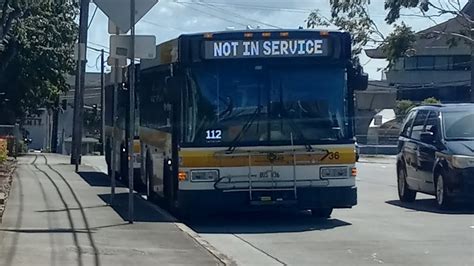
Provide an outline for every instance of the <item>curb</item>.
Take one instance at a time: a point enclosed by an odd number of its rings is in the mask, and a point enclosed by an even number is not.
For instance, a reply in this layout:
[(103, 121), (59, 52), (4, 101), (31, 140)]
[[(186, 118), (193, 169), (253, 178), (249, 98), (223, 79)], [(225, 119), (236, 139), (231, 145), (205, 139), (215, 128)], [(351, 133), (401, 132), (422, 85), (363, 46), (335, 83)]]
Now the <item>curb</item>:
[(193, 239), (196, 243), (202, 247), (218, 260), (224, 265), (229, 265), (233, 266), (238, 264), (236, 262), (217, 250), (217, 249), (206, 241), (201, 236), (186, 225), (180, 222), (177, 218), (172, 215), (167, 211), (152, 203), (147, 201), (146, 203), (152, 208), (158, 212), (167, 219), (173, 222), (174, 225), (181, 231), (186, 234)]
[(215, 247), (210, 244), (199, 235), (190, 228), (184, 224), (182, 223), (176, 222), (175, 224), (181, 231), (185, 233), (193, 239), (201, 246), (217, 259), (223, 264), (225, 265), (229, 265), (233, 266), (238, 264), (236, 262), (217, 250)]
[[(238, 264), (236, 262), (217, 250), (217, 249), (206, 241), (198, 234), (186, 225), (180, 222), (177, 218), (172, 215), (167, 211), (152, 203), (146, 200), (146, 204), (150, 206), (153, 209), (158, 212), (164, 217), (169, 220), (181, 231), (193, 239), (198, 245), (202, 247), (214, 257), (224, 265), (228, 265), (233, 266)], [(102, 172), (98, 167), (91, 165), (86, 165), (99, 172)], [(140, 197), (141, 195), (135, 194), (136, 197)]]

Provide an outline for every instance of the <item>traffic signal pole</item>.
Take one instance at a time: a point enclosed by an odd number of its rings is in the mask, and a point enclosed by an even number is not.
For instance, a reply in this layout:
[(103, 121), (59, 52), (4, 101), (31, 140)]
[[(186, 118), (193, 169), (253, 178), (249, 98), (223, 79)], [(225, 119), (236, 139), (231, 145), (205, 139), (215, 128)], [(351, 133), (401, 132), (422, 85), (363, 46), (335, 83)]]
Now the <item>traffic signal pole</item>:
[(79, 171), (79, 164), (81, 163), (82, 143), (83, 117), (84, 93), (86, 61), (87, 34), (89, 6), (90, 0), (81, 0), (80, 3), (79, 37), (77, 52), (78, 57), (77, 60), (77, 68), (75, 80), (74, 110), (73, 125), (73, 133), (71, 147), (71, 164), (75, 164), (75, 171)]

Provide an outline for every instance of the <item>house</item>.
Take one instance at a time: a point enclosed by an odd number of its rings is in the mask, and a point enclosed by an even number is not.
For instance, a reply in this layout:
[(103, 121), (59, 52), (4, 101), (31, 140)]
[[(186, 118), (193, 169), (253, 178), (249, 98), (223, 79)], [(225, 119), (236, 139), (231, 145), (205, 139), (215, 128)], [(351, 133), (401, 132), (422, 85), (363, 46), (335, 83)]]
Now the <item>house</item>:
[[(71, 76), (67, 78), (67, 83), (70, 85), (71, 89), (63, 95), (60, 96), (60, 107), (57, 112), (44, 108), (40, 108), (36, 114), (28, 115), (24, 122), (23, 126), (32, 142), (28, 145), (30, 149), (45, 151), (55, 151), (59, 153), (67, 154), (68, 150), (65, 144), (68, 138), (72, 137), (73, 124), (75, 83), (75, 77)], [(101, 73), (86, 73), (84, 99), (84, 103), (85, 109), (95, 106), (100, 110), (101, 102)], [(91, 142), (87, 135), (88, 134), (84, 134), (84, 138), (88, 141)]]
[[(448, 34), (438, 34), (439, 32), (448, 33), (454, 33), (459, 32), (466, 27), (467, 20), (463, 17), (459, 16), (424, 30), (417, 33), (417, 40), (413, 50), (408, 51), (409, 56), (398, 59), (392, 68), (385, 73), (386, 77), (385, 84), (397, 88), (397, 99), (407, 99), (419, 102), (430, 97), (434, 97), (446, 103), (453, 102), (468, 102), (474, 99), (474, 95), (471, 95), (471, 75), (472, 67), (471, 52), (472, 48), (470, 44), (458, 38), (455, 46), (450, 45), (449, 40), (453, 38)], [(381, 59), (386, 58), (381, 47), (374, 49), (367, 49), (366, 53), (370, 58)], [(474, 1), (470, 1), (464, 8), (463, 11), (467, 16), (474, 17)]]
[[(75, 83), (75, 76), (70, 76), (67, 81), (71, 88), (68, 92), (60, 97), (61, 110), (58, 116), (58, 121), (57, 140), (58, 146), (57, 153), (69, 154), (70, 152), (66, 144), (72, 136), (73, 130), (74, 105)], [(94, 105), (99, 111), (101, 107), (101, 73), (86, 73), (85, 80), (84, 103), (85, 109), (91, 109)], [(91, 143), (91, 138), (84, 127), (83, 134), (83, 140)], [(89, 152), (91, 149), (87, 149)]]
[(36, 114), (32, 114), (27, 116), (23, 123), (23, 127), (26, 132), (29, 139), (31, 139), (31, 143), (28, 144), (28, 148), (31, 149), (41, 151), (51, 151), (52, 129), (53, 119), (51, 110), (44, 108), (39, 108)]

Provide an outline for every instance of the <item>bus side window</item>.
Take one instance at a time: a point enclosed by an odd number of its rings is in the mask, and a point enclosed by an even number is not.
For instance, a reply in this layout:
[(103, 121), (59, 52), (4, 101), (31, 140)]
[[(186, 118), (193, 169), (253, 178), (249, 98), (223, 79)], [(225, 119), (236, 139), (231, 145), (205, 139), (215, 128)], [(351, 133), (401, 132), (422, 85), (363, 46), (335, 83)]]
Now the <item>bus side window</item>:
[(186, 138), (186, 142), (194, 142), (196, 133), (197, 112), (196, 108), (197, 102), (197, 90), (196, 85), (191, 77), (189, 71), (186, 76), (185, 100), (184, 109), (185, 109), (184, 114), (185, 114), (184, 129)]

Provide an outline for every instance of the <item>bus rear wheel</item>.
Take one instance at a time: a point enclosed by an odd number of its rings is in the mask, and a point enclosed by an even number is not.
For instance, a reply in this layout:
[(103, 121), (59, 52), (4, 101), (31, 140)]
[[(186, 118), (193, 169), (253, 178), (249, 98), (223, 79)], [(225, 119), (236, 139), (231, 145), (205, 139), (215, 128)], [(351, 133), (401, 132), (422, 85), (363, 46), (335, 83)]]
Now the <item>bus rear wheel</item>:
[(312, 208), (311, 211), (313, 216), (319, 218), (330, 218), (333, 210), (333, 208)]

